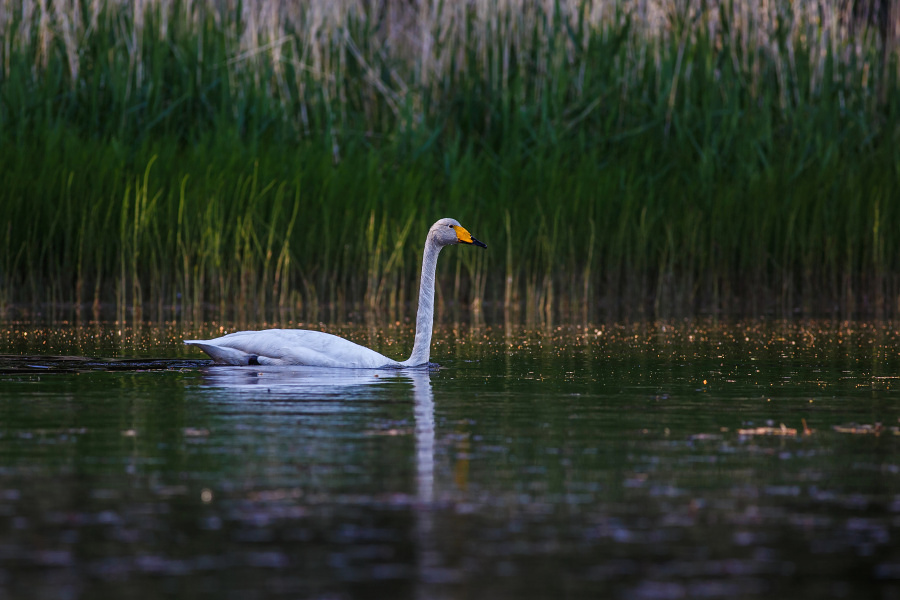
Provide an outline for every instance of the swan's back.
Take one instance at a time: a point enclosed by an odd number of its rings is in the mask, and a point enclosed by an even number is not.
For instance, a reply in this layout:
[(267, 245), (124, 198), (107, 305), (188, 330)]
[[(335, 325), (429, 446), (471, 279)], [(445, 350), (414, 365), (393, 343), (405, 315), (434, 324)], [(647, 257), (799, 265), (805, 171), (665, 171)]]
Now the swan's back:
[(390, 366), (398, 366), (398, 362), (388, 358), (377, 352), (350, 341), (328, 333), (308, 330), (284, 329), (271, 329), (260, 331), (246, 331), (233, 333), (211, 340), (189, 340), (184, 343), (196, 346), (212, 357), (217, 363), (235, 365), (303, 365), (325, 367), (356, 368), (378, 368)]

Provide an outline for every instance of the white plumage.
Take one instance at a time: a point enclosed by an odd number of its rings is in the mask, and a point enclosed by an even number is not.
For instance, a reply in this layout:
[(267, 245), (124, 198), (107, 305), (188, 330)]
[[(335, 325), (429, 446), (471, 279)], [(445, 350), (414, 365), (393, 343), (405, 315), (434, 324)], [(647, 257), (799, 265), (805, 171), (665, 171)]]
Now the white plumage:
[(414, 347), (408, 360), (402, 361), (393, 360), (375, 351), (329, 333), (308, 330), (280, 329), (237, 332), (210, 340), (185, 340), (185, 344), (197, 346), (220, 364), (239, 365), (302, 365), (322, 367), (356, 368), (406, 367), (423, 365), (429, 363), (434, 311), (434, 286), (437, 256), (444, 246), (462, 243), (486, 247), (483, 243), (475, 239), (454, 219), (445, 218), (437, 221), (429, 230), (424, 247)]

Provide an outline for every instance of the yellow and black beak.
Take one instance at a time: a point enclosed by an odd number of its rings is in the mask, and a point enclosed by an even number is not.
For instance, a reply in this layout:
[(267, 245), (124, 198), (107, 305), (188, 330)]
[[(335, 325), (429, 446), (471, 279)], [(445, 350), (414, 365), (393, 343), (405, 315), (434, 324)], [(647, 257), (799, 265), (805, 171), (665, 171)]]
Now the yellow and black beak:
[(460, 226), (453, 226), (457, 236), (459, 243), (471, 244), (479, 247), (486, 248), (486, 244), (472, 237), (470, 233), (464, 227)]

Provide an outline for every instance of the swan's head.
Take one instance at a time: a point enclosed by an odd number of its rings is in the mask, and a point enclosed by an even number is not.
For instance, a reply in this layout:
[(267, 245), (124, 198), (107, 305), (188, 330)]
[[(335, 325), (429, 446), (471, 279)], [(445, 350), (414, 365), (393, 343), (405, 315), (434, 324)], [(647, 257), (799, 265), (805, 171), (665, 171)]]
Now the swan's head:
[(440, 246), (443, 246), (462, 243), (487, 248), (485, 244), (474, 238), (471, 235), (459, 222), (451, 218), (444, 218), (437, 221), (431, 228), (429, 232), (429, 238)]

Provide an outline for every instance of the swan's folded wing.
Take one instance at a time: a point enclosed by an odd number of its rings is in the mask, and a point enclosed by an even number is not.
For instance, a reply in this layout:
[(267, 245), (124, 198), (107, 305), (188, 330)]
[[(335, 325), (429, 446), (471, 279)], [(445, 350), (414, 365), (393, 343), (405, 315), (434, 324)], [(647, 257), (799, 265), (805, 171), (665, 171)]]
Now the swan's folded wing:
[(198, 347), (211, 357), (217, 363), (231, 365), (249, 365), (251, 356), (244, 352), (225, 346), (216, 345), (213, 340), (185, 340), (184, 343)]
[(218, 362), (225, 364), (297, 365), (351, 368), (377, 368), (397, 365), (398, 363), (374, 351), (334, 335), (318, 331), (274, 329), (270, 330), (239, 332), (211, 340), (200, 340), (184, 342), (198, 346)]

